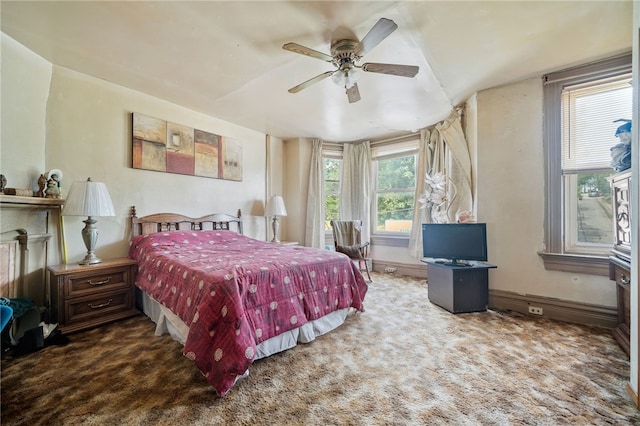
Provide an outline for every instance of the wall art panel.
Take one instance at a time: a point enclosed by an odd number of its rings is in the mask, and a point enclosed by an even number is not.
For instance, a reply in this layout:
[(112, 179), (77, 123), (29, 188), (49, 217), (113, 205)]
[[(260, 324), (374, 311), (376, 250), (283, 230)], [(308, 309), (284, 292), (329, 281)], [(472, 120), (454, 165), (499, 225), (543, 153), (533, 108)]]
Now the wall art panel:
[(132, 168), (213, 178), (242, 181), (242, 143), (236, 140), (179, 124), (170, 122), (138, 113), (133, 113), (132, 156)]

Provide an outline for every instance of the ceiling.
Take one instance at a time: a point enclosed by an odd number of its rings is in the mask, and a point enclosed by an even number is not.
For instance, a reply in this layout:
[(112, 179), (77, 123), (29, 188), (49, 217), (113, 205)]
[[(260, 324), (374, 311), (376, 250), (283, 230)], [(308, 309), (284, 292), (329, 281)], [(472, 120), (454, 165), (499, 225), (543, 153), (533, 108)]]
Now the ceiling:
[[(469, 1), (219, 1), (71, 2), (1, 1), (1, 31), (55, 65), (67, 67), (278, 138), (316, 137), (335, 142), (377, 139), (415, 131), (445, 118), (453, 107), (480, 90), (541, 75), (547, 72), (632, 50), (632, 1)], [(330, 63), (281, 49), (284, 43), (292, 42), (329, 54), (332, 40), (347, 38), (362, 39), (381, 17), (393, 20), (399, 27), (359, 61), (418, 65), (420, 73), (410, 78), (365, 72), (358, 83), (361, 101), (350, 104), (344, 90), (328, 78), (293, 95), (286, 90), (334, 67)]]

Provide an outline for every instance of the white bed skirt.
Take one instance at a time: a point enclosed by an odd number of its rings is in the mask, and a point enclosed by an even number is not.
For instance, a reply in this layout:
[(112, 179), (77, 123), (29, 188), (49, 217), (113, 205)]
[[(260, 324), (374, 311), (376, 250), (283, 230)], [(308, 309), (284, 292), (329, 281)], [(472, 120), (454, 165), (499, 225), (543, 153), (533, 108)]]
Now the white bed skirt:
[[(298, 342), (305, 343), (312, 341), (317, 337), (330, 331), (343, 324), (351, 308), (346, 308), (331, 313), (321, 318), (307, 323), (300, 327), (269, 339), (257, 345), (257, 354), (255, 360), (295, 347)], [(187, 325), (177, 316), (144, 292), (140, 292), (142, 296), (142, 302), (143, 312), (156, 324), (155, 335), (170, 334), (173, 339), (184, 345), (189, 331)]]

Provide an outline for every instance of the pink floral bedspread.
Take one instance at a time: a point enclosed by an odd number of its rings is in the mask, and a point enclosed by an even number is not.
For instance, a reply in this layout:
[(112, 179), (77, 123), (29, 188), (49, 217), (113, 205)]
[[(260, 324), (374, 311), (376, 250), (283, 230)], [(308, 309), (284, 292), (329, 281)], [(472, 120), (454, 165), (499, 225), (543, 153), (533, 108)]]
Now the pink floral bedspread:
[(231, 231), (216, 230), (212, 231), (170, 231), (134, 237), (131, 242), (129, 256), (138, 261), (137, 286), (177, 315), (190, 327), (183, 354), (193, 360), (221, 397), (233, 386), (237, 377), (245, 372), (253, 361), (259, 343), (337, 310), (350, 307), (363, 311), (363, 301), (368, 287), (358, 268), (345, 255), (330, 251), (298, 246), (288, 246), (256, 240)]

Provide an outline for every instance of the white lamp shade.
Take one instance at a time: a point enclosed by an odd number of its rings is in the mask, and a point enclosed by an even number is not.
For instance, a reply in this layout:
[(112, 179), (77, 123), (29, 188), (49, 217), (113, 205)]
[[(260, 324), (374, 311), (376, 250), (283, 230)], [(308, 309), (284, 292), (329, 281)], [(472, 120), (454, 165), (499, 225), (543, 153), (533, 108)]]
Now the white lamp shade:
[(62, 215), (69, 216), (91, 216), (96, 217), (115, 216), (113, 204), (105, 184), (100, 182), (93, 182), (90, 177), (85, 182), (74, 182), (71, 187), (63, 208)]
[(287, 216), (287, 213), (282, 196), (274, 195), (268, 200), (265, 213), (266, 216)]

